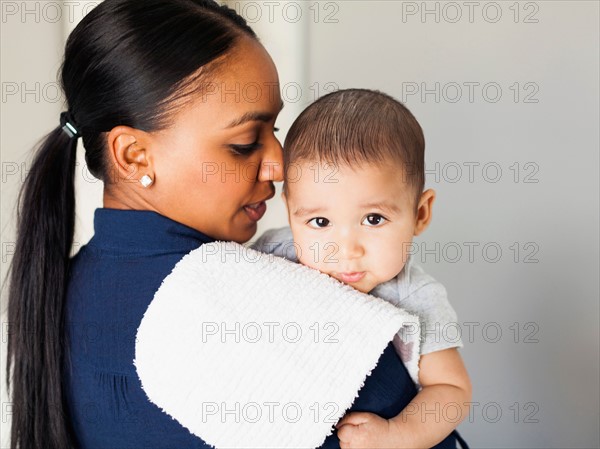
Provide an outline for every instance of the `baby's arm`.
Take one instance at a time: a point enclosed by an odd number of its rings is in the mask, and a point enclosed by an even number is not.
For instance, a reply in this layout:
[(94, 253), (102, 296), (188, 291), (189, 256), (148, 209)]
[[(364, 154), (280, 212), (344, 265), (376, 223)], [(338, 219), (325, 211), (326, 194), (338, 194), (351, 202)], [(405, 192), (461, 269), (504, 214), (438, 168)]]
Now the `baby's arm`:
[(337, 424), (338, 436), (342, 449), (359, 447), (380, 448), (429, 448), (443, 440), (468, 414), (471, 397), (471, 384), (460, 354), (455, 347), (423, 355), (420, 360), (420, 382), (423, 388), (399, 415), (389, 420), (384, 419), (371, 413), (354, 412), (347, 415)]
[(394, 444), (398, 447), (431, 447), (443, 440), (470, 413), (468, 404), (471, 400), (471, 384), (460, 354), (456, 348), (451, 348), (422, 355), (420, 361), (420, 373), (419, 378), (422, 389), (408, 406), (397, 416), (390, 420)]
[[(348, 447), (431, 447), (444, 439), (469, 413), (468, 403), (471, 398), (471, 388), (470, 381), (458, 349), (463, 346), (459, 334), (456, 339), (448, 330), (455, 328), (449, 324), (457, 324), (457, 315), (448, 300), (446, 289), (438, 282), (428, 275), (417, 265), (409, 261), (402, 275), (397, 276), (396, 282), (389, 282), (373, 291), (374, 295), (382, 298), (420, 317), (422, 334), (419, 365), (419, 383), (423, 388), (406, 408), (397, 416), (388, 420), (370, 413), (350, 413), (338, 423), (338, 434), (343, 448)], [(401, 357), (406, 364), (405, 355), (400, 353)]]

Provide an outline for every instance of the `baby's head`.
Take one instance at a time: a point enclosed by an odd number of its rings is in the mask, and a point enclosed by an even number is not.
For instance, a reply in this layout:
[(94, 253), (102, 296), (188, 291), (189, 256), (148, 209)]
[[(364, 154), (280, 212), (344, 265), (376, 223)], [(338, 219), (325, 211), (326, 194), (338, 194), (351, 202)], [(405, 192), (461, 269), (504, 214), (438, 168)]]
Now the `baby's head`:
[(360, 89), (335, 91), (321, 98), (307, 108), (296, 120), (287, 135), (284, 145), (285, 182), (282, 197), (286, 203), (290, 223), (300, 262), (330, 275), (363, 292), (368, 292), (378, 285), (391, 279), (401, 272), (406, 262), (413, 236), (420, 234), (429, 224), (435, 194), (433, 190), (424, 191), (424, 138), (420, 125), (406, 107), (388, 95), (375, 91)]

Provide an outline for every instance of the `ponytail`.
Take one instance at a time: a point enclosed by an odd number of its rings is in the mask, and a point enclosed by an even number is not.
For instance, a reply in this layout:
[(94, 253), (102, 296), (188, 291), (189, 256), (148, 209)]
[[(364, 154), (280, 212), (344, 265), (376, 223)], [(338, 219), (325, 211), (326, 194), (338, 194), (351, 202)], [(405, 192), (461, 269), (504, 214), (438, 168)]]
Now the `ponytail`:
[(70, 109), (77, 118), (78, 126), (68, 112), (61, 115), (61, 125), (48, 135), (37, 152), (18, 199), (17, 238), (15, 253), (11, 266), (8, 311), (10, 326), (8, 339), (7, 384), (12, 393), (13, 404), (11, 449), (74, 449), (76, 444), (62, 383), (62, 365), (67, 357), (64, 332), (64, 312), (75, 217), (74, 179), (77, 137), (82, 136), (87, 170), (107, 185), (111, 182), (105, 135), (120, 124), (151, 132), (167, 128), (170, 116), (183, 104), (179, 100), (196, 92), (216, 60), (231, 50), (242, 36), (256, 39), (255, 33), (234, 10), (210, 0), (104, 0), (87, 14), (68, 37), (60, 76), (61, 86)]
[(76, 448), (65, 405), (62, 381), (62, 371), (64, 340), (63, 324), (70, 255), (74, 233), (75, 209), (74, 180), (77, 140), (69, 136), (60, 126), (45, 138), (35, 156), (30, 170), (19, 194), (17, 206), (17, 234), (15, 254), (11, 264), (8, 309), (9, 326), (7, 364), (7, 386), (12, 394), (13, 406), (11, 437), (11, 449), (69, 449)]

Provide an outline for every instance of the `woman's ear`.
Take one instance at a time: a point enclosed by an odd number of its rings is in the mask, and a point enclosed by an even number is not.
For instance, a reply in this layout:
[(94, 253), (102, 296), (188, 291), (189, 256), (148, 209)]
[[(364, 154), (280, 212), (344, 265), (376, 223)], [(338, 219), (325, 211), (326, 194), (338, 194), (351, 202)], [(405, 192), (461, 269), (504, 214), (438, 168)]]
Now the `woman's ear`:
[(111, 176), (111, 182), (114, 183), (121, 181), (136, 183), (145, 175), (147, 175), (154, 179), (153, 169), (145, 143), (146, 141), (146, 133), (137, 129), (125, 126), (118, 126), (109, 131), (107, 142), (111, 166), (109, 172)]
[(422, 193), (417, 207), (416, 216), (416, 221), (415, 226), (414, 235), (417, 236), (423, 232), (428, 226), (431, 220), (432, 216), (432, 207), (435, 200), (436, 195), (434, 189), (428, 189)]

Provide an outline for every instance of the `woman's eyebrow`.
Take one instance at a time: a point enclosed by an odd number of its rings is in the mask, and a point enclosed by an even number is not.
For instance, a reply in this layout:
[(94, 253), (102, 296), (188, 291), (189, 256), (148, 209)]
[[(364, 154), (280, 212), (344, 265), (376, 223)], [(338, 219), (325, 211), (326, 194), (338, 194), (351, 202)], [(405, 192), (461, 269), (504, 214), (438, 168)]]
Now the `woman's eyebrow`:
[(284, 102), (281, 102), (278, 113), (274, 114), (270, 112), (250, 111), (244, 114), (240, 117), (234, 120), (225, 127), (226, 129), (236, 127), (241, 125), (250, 121), (257, 121), (268, 122), (272, 120), (274, 116), (278, 114), (282, 110), (284, 106)]

